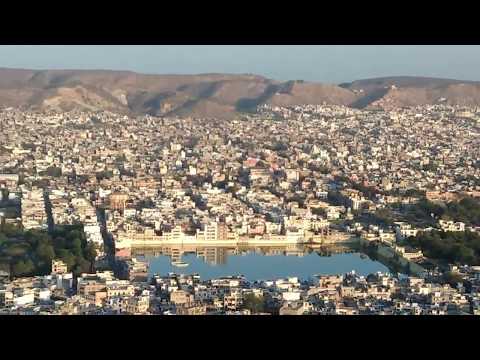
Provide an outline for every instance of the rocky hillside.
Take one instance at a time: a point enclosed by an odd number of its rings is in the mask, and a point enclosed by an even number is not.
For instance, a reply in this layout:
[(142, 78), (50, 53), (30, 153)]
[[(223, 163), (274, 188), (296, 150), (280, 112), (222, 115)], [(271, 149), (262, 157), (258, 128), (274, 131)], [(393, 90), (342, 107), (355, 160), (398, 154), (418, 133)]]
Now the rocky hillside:
[(425, 78), (419, 77), (391, 77), (387, 78), (382, 78), (356, 81), (348, 84), (341, 84), (340, 87), (350, 90), (356, 93), (360, 97), (350, 106), (362, 108), (374, 107), (389, 108), (443, 103), (451, 105), (472, 106), (480, 105), (480, 82), (454, 80), (448, 79)]
[(480, 105), (480, 83), (441, 79), (410, 77), (395, 77), (356, 81), (348, 84), (332, 85), (300, 81), (281, 82), (250, 74), (240, 75), (218, 74), (186, 75), (147, 75), (124, 71), (84, 70), (48, 70), (44, 71), (13, 69), (0, 69), (0, 106), (10, 106), (40, 109), (70, 110), (74, 108), (94, 110), (108, 110), (126, 113), (139, 114), (232, 118), (240, 112), (251, 111), (258, 105), (266, 103), (276, 105), (319, 104), (336, 104), (362, 108), (367, 107), (386, 107), (405, 106), (443, 102), (450, 104), (469, 105)]

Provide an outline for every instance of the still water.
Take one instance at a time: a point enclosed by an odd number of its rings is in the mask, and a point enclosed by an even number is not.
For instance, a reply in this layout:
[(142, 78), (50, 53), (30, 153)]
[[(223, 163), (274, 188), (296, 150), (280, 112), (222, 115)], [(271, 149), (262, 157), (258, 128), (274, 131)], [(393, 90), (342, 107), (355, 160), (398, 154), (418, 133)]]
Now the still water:
[(149, 271), (150, 275), (156, 274), (165, 275), (170, 272), (182, 274), (191, 274), (196, 273), (200, 275), (202, 279), (209, 279), (232, 275), (243, 275), (249, 280), (269, 280), (293, 276), (306, 280), (317, 274), (343, 274), (353, 270), (359, 274), (366, 275), (377, 272), (389, 272), (388, 268), (379, 262), (373, 260), (347, 247), (313, 249), (310, 247), (296, 246), (294, 247), (244, 248), (196, 247), (192, 248), (170, 247), (146, 251), (137, 251), (133, 254), (141, 259), (146, 259), (150, 263)]

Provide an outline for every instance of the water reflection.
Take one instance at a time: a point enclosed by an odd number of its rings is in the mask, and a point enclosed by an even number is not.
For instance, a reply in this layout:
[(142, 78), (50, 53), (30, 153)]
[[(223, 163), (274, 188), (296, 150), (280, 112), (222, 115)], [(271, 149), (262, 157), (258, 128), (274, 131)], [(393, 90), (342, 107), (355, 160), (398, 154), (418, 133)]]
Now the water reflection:
[[(170, 262), (172, 266), (186, 264), (183, 258), (186, 255), (194, 255), (205, 263), (211, 266), (225, 265), (229, 256), (244, 256), (250, 254), (255, 254), (265, 256), (291, 256), (302, 257), (314, 253), (322, 257), (329, 257), (336, 254), (345, 254), (357, 252), (357, 249), (349, 245), (342, 245), (330, 246), (294, 244), (295, 245), (277, 246), (261, 246), (251, 247), (253, 246), (212, 247), (189, 245), (178, 246), (178, 245), (160, 247), (152, 249), (136, 249), (132, 251), (132, 256), (137, 257), (144, 257), (148, 258), (166, 256), (170, 258)], [(363, 253), (361, 257), (366, 257)]]
[(333, 274), (344, 273), (354, 270), (358, 273), (365, 275), (379, 271), (388, 272), (388, 268), (364, 255), (350, 245), (334, 246), (316, 246), (300, 245), (272, 246), (215, 247), (187, 245), (181, 246), (165, 246), (153, 249), (137, 249), (132, 251), (132, 255), (139, 258), (143, 258), (149, 262), (150, 275), (172, 272), (183, 274), (198, 274), (204, 279), (213, 278), (230, 275), (243, 275), (252, 280), (269, 279), (291, 276), (296, 276), (306, 279), (315, 274)]

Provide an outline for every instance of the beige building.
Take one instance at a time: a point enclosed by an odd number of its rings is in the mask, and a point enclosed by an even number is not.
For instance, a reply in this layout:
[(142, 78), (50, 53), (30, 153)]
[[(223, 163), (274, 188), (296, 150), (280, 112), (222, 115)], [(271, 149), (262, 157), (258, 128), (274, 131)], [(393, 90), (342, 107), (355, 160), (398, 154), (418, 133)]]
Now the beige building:
[(206, 305), (203, 305), (199, 303), (200, 304), (193, 304), (189, 306), (181, 306), (177, 307), (176, 312), (177, 315), (205, 315), (207, 310), (207, 309)]
[(194, 295), (189, 293), (189, 292), (182, 290), (174, 290), (170, 295), (170, 300), (173, 304), (178, 305), (186, 305), (190, 304), (194, 302)]
[(54, 274), (64, 274), (68, 272), (68, 269), (67, 264), (60, 260), (52, 260), (51, 273)]

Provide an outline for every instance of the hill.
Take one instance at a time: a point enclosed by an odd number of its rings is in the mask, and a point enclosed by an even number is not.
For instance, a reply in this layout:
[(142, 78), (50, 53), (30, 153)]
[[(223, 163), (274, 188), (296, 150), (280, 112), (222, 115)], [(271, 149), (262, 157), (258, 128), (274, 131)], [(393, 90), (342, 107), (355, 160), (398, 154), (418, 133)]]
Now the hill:
[(0, 105), (38, 109), (70, 110), (74, 108), (92, 110), (106, 110), (132, 114), (171, 115), (205, 117), (232, 118), (240, 112), (253, 111), (258, 104), (268, 104), (284, 106), (306, 104), (335, 104), (362, 108), (374, 106), (388, 107), (432, 104), (442, 101), (454, 105), (480, 105), (480, 82), (414, 77), (395, 77), (361, 80), (338, 85), (331, 85), (300, 81), (281, 82), (250, 74), (153, 75), (141, 74), (128, 71), (88, 70), (33, 70), (0, 68)]
[(430, 104), (445, 103), (450, 105), (471, 106), (476, 106), (480, 104), (480, 82), (447, 79), (420, 77), (390, 77), (361, 80), (355, 81), (351, 83), (341, 84), (339, 86), (361, 95), (351, 106), (360, 108), (377, 107), (387, 108)]

